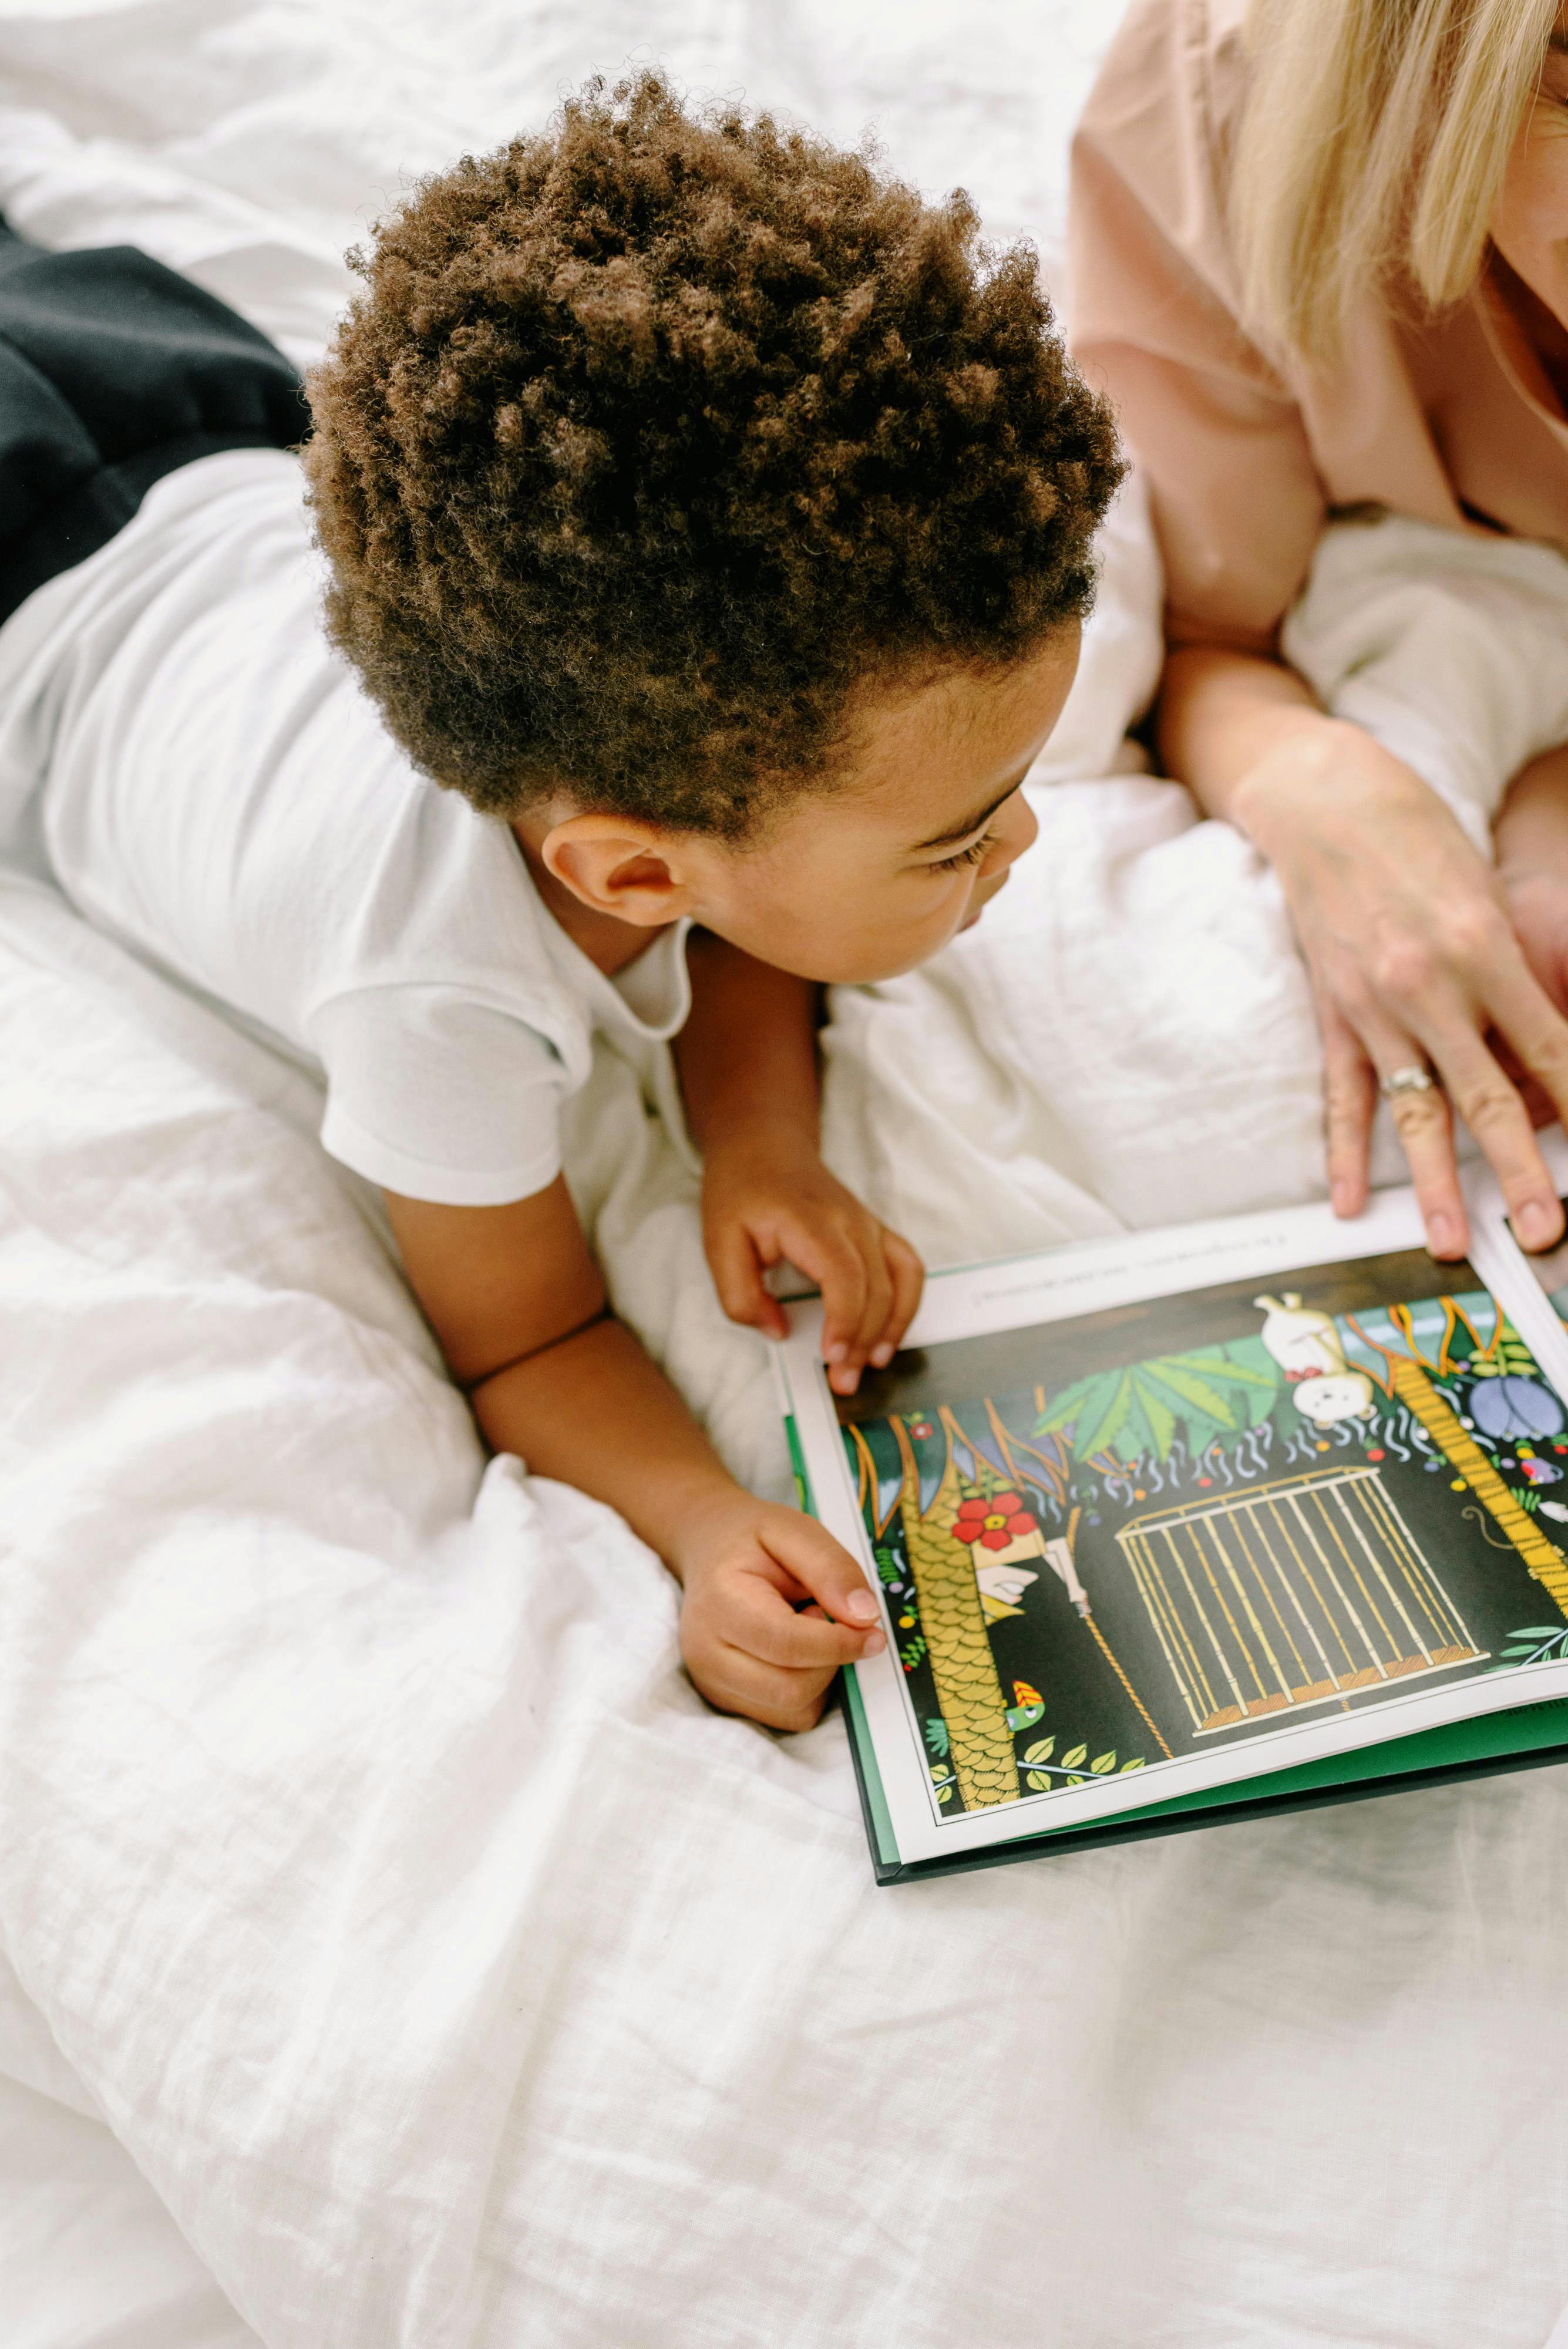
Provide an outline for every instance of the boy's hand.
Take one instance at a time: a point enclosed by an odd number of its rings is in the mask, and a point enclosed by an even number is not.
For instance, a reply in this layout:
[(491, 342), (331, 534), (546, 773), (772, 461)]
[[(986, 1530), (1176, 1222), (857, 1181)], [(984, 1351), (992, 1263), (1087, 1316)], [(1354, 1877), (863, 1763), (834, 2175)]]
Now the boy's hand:
[(680, 1629), (682, 1654), (692, 1681), (708, 1702), (722, 1712), (742, 1714), (774, 1729), (794, 1732), (810, 1728), (819, 1718), (826, 1692), (841, 1665), (880, 1651), (885, 1645), (874, 1598), (857, 1562), (825, 1528), (795, 1510), (764, 1503), (737, 1488), (683, 1536), (676, 1563), (685, 1590)]
[(787, 1316), (764, 1285), (763, 1273), (785, 1257), (819, 1285), (824, 1301), (823, 1350), (835, 1392), (853, 1394), (867, 1361), (881, 1368), (890, 1360), (919, 1305), (924, 1268), (909, 1244), (885, 1226), (828, 1171), (810, 1142), (778, 1127), (751, 1130), (709, 1147), (702, 1192), (704, 1246), (720, 1299), (729, 1318), (779, 1339), (787, 1334)]

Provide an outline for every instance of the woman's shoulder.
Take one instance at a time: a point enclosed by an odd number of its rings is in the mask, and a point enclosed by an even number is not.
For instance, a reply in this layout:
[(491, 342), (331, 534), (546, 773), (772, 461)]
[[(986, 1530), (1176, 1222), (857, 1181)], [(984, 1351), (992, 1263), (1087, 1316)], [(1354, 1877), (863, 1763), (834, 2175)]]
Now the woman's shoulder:
[(1153, 155), (1196, 157), (1195, 149), (1213, 166), (1227, 148), (1248, 82), (1245, 27), (1251, 0), (1132, 0), (1109, 48), (1083, 117), (1083, 131), (1100, 144), (1154, 139)]

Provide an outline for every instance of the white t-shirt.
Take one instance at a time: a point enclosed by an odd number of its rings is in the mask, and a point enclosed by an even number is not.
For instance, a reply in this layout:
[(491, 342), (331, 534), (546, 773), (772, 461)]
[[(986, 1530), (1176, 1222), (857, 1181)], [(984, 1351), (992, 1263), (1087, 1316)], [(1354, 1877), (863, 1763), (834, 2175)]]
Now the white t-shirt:
[(417, 773), (320, 626), (323, 562), (314, 548), (298, 460), (275, 451), (242, 451), (202, 459), (155, 484), (137, 515), (99, 554), (36, 591), (0, 630), (0, 837), (39, 839), (55, 879), (86, 918), (325, 1072), (324, 1146), (369, 1180), (414, 1198), (466, 1206), (501, 1204), (536, 1193), (560, 1171), (559, 1104), (587, 1075), (595, 1028), (609, 1030), (637, 1061), (679, 1029), (689, 1009), (684, 923), (667, 928), (613, 984), (569, 940), (541, 903), (511, 830)]

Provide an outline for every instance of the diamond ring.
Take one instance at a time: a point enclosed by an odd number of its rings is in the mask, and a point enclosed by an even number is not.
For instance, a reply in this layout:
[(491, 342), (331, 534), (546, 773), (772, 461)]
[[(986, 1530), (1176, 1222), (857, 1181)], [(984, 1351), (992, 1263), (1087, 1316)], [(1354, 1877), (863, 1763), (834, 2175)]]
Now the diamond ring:
[(1402, 1094), (1425, 1092), (1434, 1089), (1436, 1081), (1428, 1070), (1423, 1066), (1413, 1064), (1395, 1071), (1380, 1081), (1379, 1090), (1384, 1099), (1391, 1101)]

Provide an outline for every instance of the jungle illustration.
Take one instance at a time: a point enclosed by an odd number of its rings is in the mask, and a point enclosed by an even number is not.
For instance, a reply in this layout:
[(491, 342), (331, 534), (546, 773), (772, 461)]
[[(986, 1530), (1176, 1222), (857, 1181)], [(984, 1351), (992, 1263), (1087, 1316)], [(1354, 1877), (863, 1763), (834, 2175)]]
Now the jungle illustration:
[(1137, 1771), (1224, 1740), (1261, 1736), (1310, 1709), (1372, 1706), (1409, 1686), (1568, 1656), (1568, 1411), (1475, 1274), (1415, 1252), (1302, 1270), (1276, 1286), (1240, 1284), (903, 1357), (839, 1413), (848, 1464), (881, 1582), (940, 1817)]

